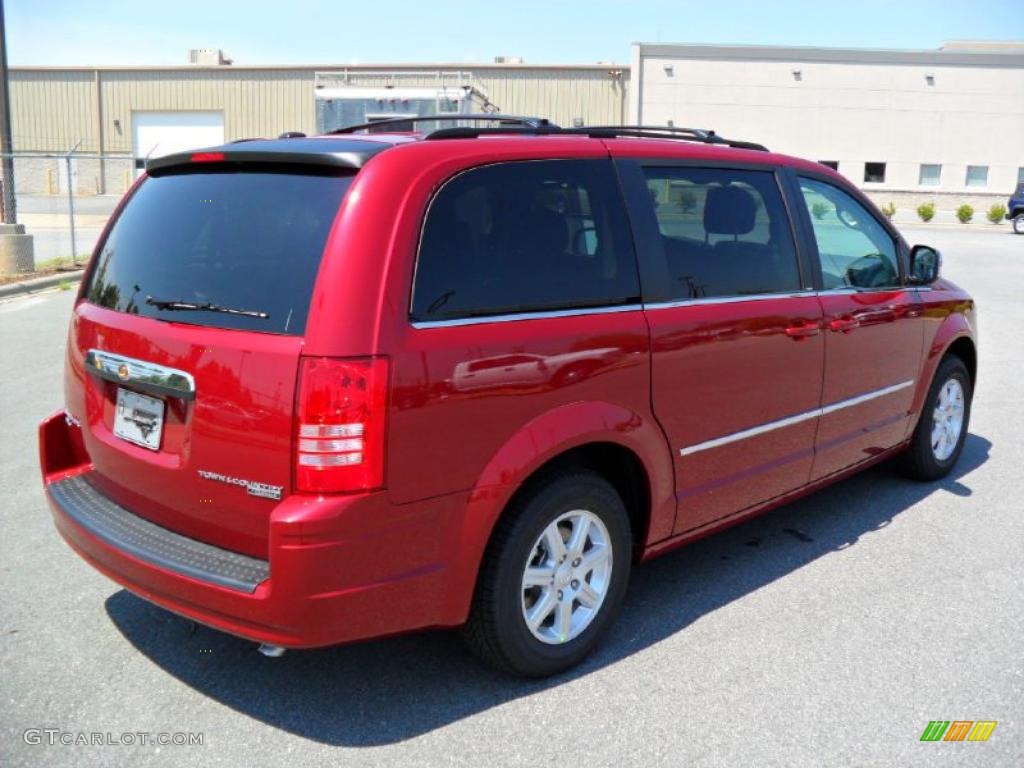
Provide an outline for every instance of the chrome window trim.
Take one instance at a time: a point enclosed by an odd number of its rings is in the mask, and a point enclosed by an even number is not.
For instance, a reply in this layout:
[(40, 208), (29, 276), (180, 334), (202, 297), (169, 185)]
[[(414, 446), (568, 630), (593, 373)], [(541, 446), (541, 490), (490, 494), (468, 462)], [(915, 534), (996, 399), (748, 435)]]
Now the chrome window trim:
[(743, 302), (816, 297), (834, 295), (848, 295), (884, 291), (907, 290), (932, 290), (910, 286), (894, 286), (879, 288), (841, 288), (816, 290), (812, 289), (775, 293), (678, 299), (639, 304), (617, 305), (559, 310), (535, 311), (427, 321), (410, 321), (411, 326), (416, 329), (423, 329), (538, 319), (544, 319), (643, 310), (656, 310), (695, 306), (739, 303)]
[(528, 320), (547, 319), (635, 311), (644, 309), (643, 304), (636, 303), (624, 305), (617, 305), (559, 310), (536, 311), (508, 314), (502, 314), (442, 320), (420, 321), (411, 321), (412, 328), (424, 329), (519, 321)]
[(817, 296), (817, 292), (812, 290), (786, 292), (728, 296), (675, 299), (650, 303), (644, 305), (645, 310), (654, 310), (690, 306), (694, 306), (737, 303), (749, 301), (761, 301), (775, 299), (804, 298)]
[(187, 372), (153, 363), (95, 349), (89, 349), (85, 356), (85, 368), (91, 374), (105, 380), (118, 384), (128, 385), (136, 389), (153, 394), (174, 397), (186, 400), (194, 399), (196, 390), (194, 377)]
[(914, 385), (914, 380), (907, 380), (897, 384), (871, 391), (824, 406), (716, 438), (693, 445), (684, 447), (679, 450), (680, 456), (686, 456), (709, 449), (718, 447), (752, 437), (819, 417), (893, 393)]
[(874, 288), (842, 288), (815, 290), (811, 289), (806, 290), (764, 294), (738, 295), (715, 297), (708, 297), (670, 300), (650, 303), (644, 305), (644, 310), (652, 310), (690, 306), (739, 303), (749, 301), (760, 301), (776, 299), (784, 299), (818, 297), (840, 295), (853, 295), (865, 293), (906, 290), (917, 290), (907, 286), (893, 286)]

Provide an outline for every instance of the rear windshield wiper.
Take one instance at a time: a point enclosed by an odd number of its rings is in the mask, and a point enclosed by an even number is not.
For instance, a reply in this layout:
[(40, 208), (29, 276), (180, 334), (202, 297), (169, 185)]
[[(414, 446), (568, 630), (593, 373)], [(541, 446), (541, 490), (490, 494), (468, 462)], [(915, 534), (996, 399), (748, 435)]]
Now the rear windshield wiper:
[(207, 311), (265, 319), (269, 319), (269, 314), (261, 311), (224, 307), (208, 302), (196, 302), (168, 299), (158, 299), (147, 295), (146, 304), (165, 310), (196, 311)]

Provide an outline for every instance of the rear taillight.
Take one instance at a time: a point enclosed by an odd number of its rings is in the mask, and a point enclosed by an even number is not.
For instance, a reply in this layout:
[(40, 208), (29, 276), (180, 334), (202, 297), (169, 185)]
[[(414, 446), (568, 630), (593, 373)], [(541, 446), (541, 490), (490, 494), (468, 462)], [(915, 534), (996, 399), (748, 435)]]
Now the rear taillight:
[(296, 452), (296, 489), (301, 492), (347, 492), (373, 489), (383, 485), (385, 422), (388, 379), (388, 366), (386, 358), (341, 359), (329, 358), (301, 358), (298, 390)]

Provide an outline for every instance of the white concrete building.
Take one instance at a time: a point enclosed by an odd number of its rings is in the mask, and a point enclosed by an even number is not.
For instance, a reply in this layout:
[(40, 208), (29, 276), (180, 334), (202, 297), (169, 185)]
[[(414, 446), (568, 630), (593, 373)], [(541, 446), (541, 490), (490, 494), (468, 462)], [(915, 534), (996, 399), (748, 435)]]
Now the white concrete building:
[(760, 142), (771, 149), (832, 164), (875, 199), (905, 207), (929, 200), (946, 210), (966, 201), (977, 207), (1005, 199), (1024, 177), (1024, 43), (963, 42), (948, 43), (936, 51), (875, 50), (747, 46), (714, 46), (635, 43), (632, 47), (630, 105), (631, 123), (711, 128), (728, 137)]

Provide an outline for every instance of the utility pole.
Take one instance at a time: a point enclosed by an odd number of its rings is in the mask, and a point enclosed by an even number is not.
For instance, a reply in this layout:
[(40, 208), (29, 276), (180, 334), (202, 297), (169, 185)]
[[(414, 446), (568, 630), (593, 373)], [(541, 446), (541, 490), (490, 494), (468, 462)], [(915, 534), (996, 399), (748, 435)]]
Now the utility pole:
[(3, 8), (3, 0), (0, 0), (0, 186), (3, 190), (0, 199), (0, 275), (31, 272), (35, 269), (33, 235), (26, 234), (24, 226), (16, 223), (12, 148), (6, 46), (6, 30)]
[(17, 222), (14, 188), (14, 170), (13, 166), (9, 90), (6, 44), (6, 28), (4, 17), (3, 0), (0, 0), (0, 185), (2, 185), (2, 223), (13, 224)]

